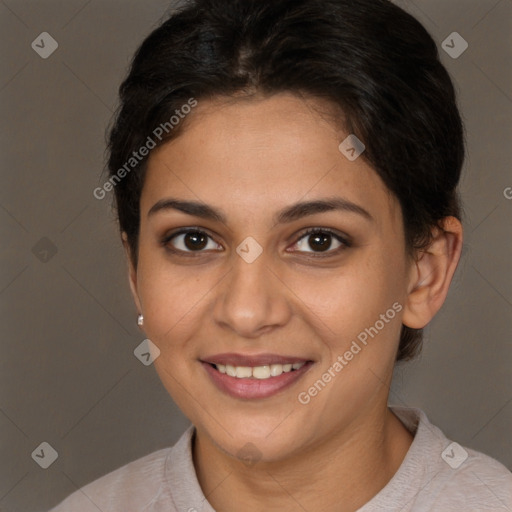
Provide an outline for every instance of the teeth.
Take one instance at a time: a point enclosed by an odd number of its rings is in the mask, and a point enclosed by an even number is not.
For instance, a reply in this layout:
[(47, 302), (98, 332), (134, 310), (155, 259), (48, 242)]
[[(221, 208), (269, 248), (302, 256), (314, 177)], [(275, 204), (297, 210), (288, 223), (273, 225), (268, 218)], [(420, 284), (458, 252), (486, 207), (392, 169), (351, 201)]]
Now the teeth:
[(271, 377), (276, 377), (284, 373), (299, 369), (306, 363), (302, 363), (274, 364), (254, 367), (236, 366), (219, 364), (215, 365), (217, 369), (220, 373), (224, 373), (232, 377), (243, 378), (267, 379)]
[(236, 367), (236, 377), (241, 378), (248, 378), (252, 376), (252, 371), (250, 367)]
[[(252, 375), (254, 378), (261, 379), (268, 379), (270, 376), (270, 366), (266, 365), (268, 366), (261, 366), (252, 368)], [(247, 369), (251, 370), (250, 368)]]
[(283, 365), (277, 364), (274, 364), (270, 365), (270, 375), (273, 376), (278, 376), (282, 374), (284, 370), (283, 367)]

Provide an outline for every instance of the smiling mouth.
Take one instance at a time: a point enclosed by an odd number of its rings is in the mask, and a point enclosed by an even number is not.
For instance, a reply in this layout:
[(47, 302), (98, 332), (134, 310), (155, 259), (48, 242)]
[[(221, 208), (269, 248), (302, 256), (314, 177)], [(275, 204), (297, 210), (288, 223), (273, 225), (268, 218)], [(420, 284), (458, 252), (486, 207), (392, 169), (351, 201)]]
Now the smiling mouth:
[(300, 362), (298, 363), (274, 364), (250, 367), (252, 366), (238, 366), (218, 364), (208, 363), (219, 372), (223, 374), (240, 379), (256, 379), (263, 380), (282, 375), (284, 373), (289, 373), (301, 369), (307, 362)]
[(288, 356), (281, 356), (269, 354), (261, 354), (257, 356), (250, 356), (238, 354), (225, 354), (208, 357), (209, 361), (200, 361), (213, 383), (220, 391), (238, 399), (259, 399), (268, 398), (277, 394), (294, 385), (307, 374), (315, 362), (310, 360)]

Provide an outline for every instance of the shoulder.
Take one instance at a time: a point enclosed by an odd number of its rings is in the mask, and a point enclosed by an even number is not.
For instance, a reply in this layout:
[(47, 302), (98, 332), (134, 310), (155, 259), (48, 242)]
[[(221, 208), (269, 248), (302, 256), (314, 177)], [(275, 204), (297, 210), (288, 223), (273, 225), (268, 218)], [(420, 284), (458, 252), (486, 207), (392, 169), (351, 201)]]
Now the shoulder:
[(447, 438), (442, 431), (428, 420), (424, 412), (419, 409), (393, 408), (393, 411), (410, 430), (415, 432), (415, 439), (402, 469), (408, 469), (408, 476), (419, 488), (413, 501), (418, 510), (423, 510), (422, 506), (429, 506), (428, 510), (458, 511), (465, 510), (493, 511), (498, 510), (509, 510), (512, 506), (512, 474), (503, 464), (484, 454), (456, 443)]
[[(147, 509), (153, 501), (157, 499), (166, 485), (166, 466), (170, 464), (173, 451), (177, 445), (186, 443), (192, 430), (188, 429), (182, 436), (176, 445), (156, 451), (129, 463), (99, 478), (77, 490), (49, 512), (97, 512), (101, 510), (112, 512), (125, 512), (129, 510), (143, 511)], [(179, 460), (173, 460), (172, 464), (179, 463)]]
[(125, 510), (143, 510), (144, 506), (158, 493), (164, 471), (165, 461), (170, 454), (171, 448), (167, 448), (152, 453), (129, 463), (103, 476), (79, 489), (69, 496), (50, 512), (96, 512), (100, 510), (118, 511)]
[(436, 477), (439, 482), (438, 493), (434, 504), (442, 510), (460, 510), (461, 505), (467, 510), (491, 511), (500, 510), (510, 510), (512, 506), (512, 474), (506, 467), (496, 460), (480, 452), (461, 446), (456, 443), (450, 443), (446, 449), (444, 456), (448, 461), (453, 452), (461, 452), (461, 456), (454, 466), (443, 467), (443, 471)]

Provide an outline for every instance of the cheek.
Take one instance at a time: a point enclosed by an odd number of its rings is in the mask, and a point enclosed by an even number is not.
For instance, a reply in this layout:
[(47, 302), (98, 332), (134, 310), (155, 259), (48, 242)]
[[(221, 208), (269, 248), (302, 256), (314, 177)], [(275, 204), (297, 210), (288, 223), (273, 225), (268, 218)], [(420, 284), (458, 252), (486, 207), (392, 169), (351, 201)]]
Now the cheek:
[(201, 326), (197, 315), (205, 298), (205, 281), (192, 272), (185, 272), (164, 262), (158, 262), (158, 258), (146, 259), (141, 258), (139, 278), (139, 294), (142, 301), (144, 313), (144, 328), (146, 335), (160, 350), (160, 356), (154, 361), (154, 366), (164, 386), (180, 408), (184, 411), (188, 411), (187, 401), (182, 397), (194, 392), (190, 384), (194, 382), (196, 367), (190, 363), (197, 359), (197, 344), (189, 342)]
[(403, 298), (404, 263), (398, 250), (388, 247), (376, 247), (355, 252), (348, 263), (323, 274), (308, 275), (297, 272), (288, 274), (290, 287), (301, 300), (303, 307), (313, 313), (325, 327), (326, 335), (333, 340), (333, 344), (343, 345), (349, 339), (354, 339), (362, 330), (373, 325), (396, 302), (401, 302)]
[(165, 259), (154, 253), (141, 251), (140, 263), (138, 273), (138, 289), (144, 313), (144, 323), (146, 333), (161, 349), (165, 349), (168, 345), (177, 343), (190, 335), (189, 331), (194, 322), (194, 316), (206, 294), (209, 287), (208, 280), (203, 278), (203, 273), (184, 270), (176, 266), (172, 266)]
[(361, 266), (357, 275), (354, 279), (358, 284), (353, 287), (352, 302), (345, 304), (345, 312), (346, 318), (357, 318), (356, 322), (351, 324), (348, 344), (356, 343), (361, 349), (361, 353), (357, 357), (358, 362), (353, 367), (354, 371), (359, 365), (359, 369), (365, 376), (370, 368), (374, 374), (383, 375), (393, 364), (395, 351), (398, 345), (401, 327), (401, 316), (400, 312), (403, 308), (403, 293), (405, 260), (398, 247), (384, 246), (370, 254), (365, 264)]

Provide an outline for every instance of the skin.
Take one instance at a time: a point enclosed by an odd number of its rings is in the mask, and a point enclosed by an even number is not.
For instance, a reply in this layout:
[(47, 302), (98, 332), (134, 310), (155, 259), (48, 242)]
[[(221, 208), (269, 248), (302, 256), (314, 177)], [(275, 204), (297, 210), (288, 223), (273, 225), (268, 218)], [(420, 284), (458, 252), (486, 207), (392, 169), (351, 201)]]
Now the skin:
[[(126, 240), (130, 284), (138, 311), (144, 313), (144, 332), (162, 351), (154, 364), (167, 391), (196, 427), (193, 455), (198, 480), (209, 502), (217, 511), (354, 511), (366, 503), (387, 484), (399, 467), (414, 439), (386, 405), (402, 324), (422, 329), (442, 306), (462, 251), (462, 226), (452, 217), (444, 219), (443, 230), (433, 230), (433, 243), (413, 258), (407, 256), (400, 205), (362, 156), (351, 163), (337, 147), (349, 135), (335, 126), (328, 114), (329, 104), (288, 94), (266, 97), (220, 99), (199, 102), (182, 135), (152, 151), (141, 197), (141, 222), (137, 269), (133, 266)], [(272, 397), (256, 400), (236, 399), (217, 390), (199, 360), (223, 352), (250, 354), (270, 353), (292, 355), (315, 361), (307, 373), (295, 384)], [(306, 406), (298, 401), (298, 394), (308, 390), (365, 329), (373, 325), (397, 301), (403, 308)], [(278, 225), (273, 217), (280, 210), (296, 202), (339, 196), (364, 208), (373, 219), (345, 210), (317, 213)], [(223, 212), (227, 222), (200, 218), (171, 208), (147, 215), (154, 204), (169, 197), (205, 203)], [(173, 254), (168, 248), (187, 250), (183, 234), (162, 245), (162, 239), (183, 227), (200, 228), (212, 237), (201, 251)], [(311, 227), (328, 228), (351, 239), (350, 247), (332, 238), (328, 251), (321, 251), (302, 234)], [(247, 263), (235, 250), (248, 235), (254, 238), (264, 251), (253, 263)], [(248, 442), (256, 448), (252, 465), (240, 459)]]

